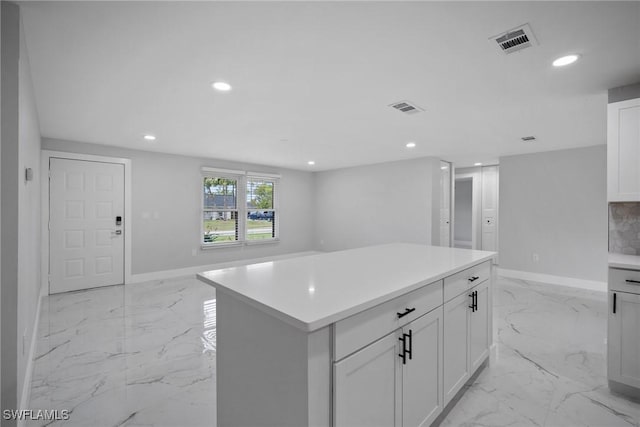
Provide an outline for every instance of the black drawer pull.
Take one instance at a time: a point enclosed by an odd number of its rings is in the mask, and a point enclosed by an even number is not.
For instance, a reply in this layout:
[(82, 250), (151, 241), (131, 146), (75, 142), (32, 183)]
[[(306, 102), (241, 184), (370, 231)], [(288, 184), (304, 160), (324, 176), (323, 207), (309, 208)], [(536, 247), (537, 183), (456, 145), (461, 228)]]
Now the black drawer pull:
[(402, 360), (403, 365), (407, 364), (406, 363), (406, 352), (407, 354), (406, 345), (406, 334), (403, 334), (403, 336), (398, 338), (402, 343), (402, 353), (398, 354), (398, 355)]
[(616, 313), (617, 294), (615, 293), (613, 293), (613, 314), (617, 314)]
[(478, 279), (479, 279), (479, 276), (474, 276), (468, 279), (469, 282), (473, 282)]
[(471, 305), (467, 306), (472, 309), (472, 312), (475, 312), (475, 296), (474, 298), (475, 292), (472, 292), (472, 293), (468, 295), (471, 299)]
[(414, 311), (415, 311), (415, 308), (406, 308), (406, 309), (404, 313), (397, 313), (398, 318), (401, 318), (409, 314)]
[(640, 281), (637, 280), (627, 279), (626, 278), (626, 282), (631, 283), (635, 283), (640, 284)]

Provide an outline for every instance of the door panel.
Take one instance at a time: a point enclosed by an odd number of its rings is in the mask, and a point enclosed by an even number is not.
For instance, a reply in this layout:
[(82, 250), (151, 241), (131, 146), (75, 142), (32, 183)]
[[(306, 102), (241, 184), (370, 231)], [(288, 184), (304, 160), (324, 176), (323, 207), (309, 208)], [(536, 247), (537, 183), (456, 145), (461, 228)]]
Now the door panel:
[(50, 264), (50, 293), (55, 293), (124, 283), (124, 225), (116, 225), (116, 216), (124, 217), (124, 165), (120, 164), (53, 158), (50, 161), (50, 216), (49, 220)]
[(482, 167), (482, 195), (481, 199), (482, 209), (482, 235), (481, 250), (498, 251), (498, 245), (497, 231), (498, 227), (498, 166)]
[(403, 367), (402, 381), (403, 385), (403, 416), (402, 423), (403, 427), (418, 427), (429, 426), (441, 412), (443, 408), (443, 372), (442, 367), (443, 349), (442, 345), (443, 323), (443, 308), (438, 308), (412, 322), (402, 329), (406, 333), (411, 330), (411, 342), (412, 358)]
[(440, 235), (439, 246), (451, 246), (451, 196), (452, 190), (451, 185), (452, 163), (441, 161), (440, 186)]
[(444, 404), (446, 405), (451, 400), (464, 384), (470, 376), (468, 359), (469, 355), (469, 319), (471, 299), (468, 295), (468, 291), (444, 304), (444, 338), (444, 358), (443, 362), (444, 370)]
[(474, 372), (480, 364), (484, 362), (489, 353), (489, 321), (491, 314), (488, 309), (489, 305), (489, 280), (470, 290), (477, 292), (477, 310), (470, 315), (470, 352), (471, 372)]
[(392, 333), (337, 363), (334, 366), (334, 418), (336, 427), (378, 426), (385, 427), (400, 426), (401, 421), (399, 404), (401, 400), (399, 397), (401, 376), (398, 340), (398, 333)]
[[(609, 342), (608, 365), (608, 378), (640, 389), (640, 333), (640, 295), (621, 292), (610, 292), (609, 317), (609, 329), (608, 338)], [(613, 294), (616, 294), (616, 313), (613, 313)]]

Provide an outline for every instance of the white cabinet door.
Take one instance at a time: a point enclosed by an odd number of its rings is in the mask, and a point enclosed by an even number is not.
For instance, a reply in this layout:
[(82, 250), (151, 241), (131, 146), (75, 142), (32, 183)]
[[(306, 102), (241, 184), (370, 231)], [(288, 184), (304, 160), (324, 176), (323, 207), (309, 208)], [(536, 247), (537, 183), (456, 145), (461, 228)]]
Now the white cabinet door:
[(640, 389), (640, 295), (622, 292), (609, 292), (609, 302), (608, 347), (608, 379)]
[(444, 348), (444, 358), (443, 362), (444, 370), (444, 404), (446, 405), (456, 394), (470, 377), (469, 348), (469, 318), (471, 311), (470, 307), (472, 300), (468, 291), (451, 300), (444, 305)]
[(406, 359), (406, 364), (402, 364), (402, 416), (402, 427), (428, 427), (443, 410), (443, 372), (442, 368), (443, 356), (443, 309), (440, 307), (417, 319), (403, 328), (403, 333), (411, 335), (410, 341), (411, 359)]
[(401, 422), (400, 404), (401, 380), (401, 375), (398, 334), (392, 333), (335, 364), (334, 373), (334, 426), (340, 427), (375, 426), (387, 427), (400, 426)]
[(607, 173), (608, 201), (640, 201), (640, 143), (640, 99), (635, 99), (608, 104), (607, 164)]
[(471, 310), (470, 321), (470, 344), (469, 348), (470, 352), (470, 372), (473, 373), (484, 361), (489, 353), (489, 337), (490, 319), (491, 313), (489, 309), (490, 305), (489, 296), (489, 285), (490, 281), (486, 281), (471, 289), (471, 293), (476, 292), (475, 297), (476, 308)]

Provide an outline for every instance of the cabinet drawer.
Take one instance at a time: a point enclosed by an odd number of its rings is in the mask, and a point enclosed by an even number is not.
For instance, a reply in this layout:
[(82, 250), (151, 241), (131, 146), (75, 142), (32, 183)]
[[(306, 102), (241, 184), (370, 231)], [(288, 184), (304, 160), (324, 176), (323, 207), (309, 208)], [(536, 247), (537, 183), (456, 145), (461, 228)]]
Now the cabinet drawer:
[(634, 270), (629, 270), (614, 268), (609, 268), (609, 290), (614, 291), (619, 291), (640, 294), (640, 271)]
[[(416, 290), (354, 315), (335, 324), (334, 335), (334, 357), (336, 361), (371, 343), (426, 313), (442, 305), (443, 299), (442, 280), (427, 285)], [(397, 313), (404, 313), (408, 309), (415, 309), (406, 315), (399, 317)]]
[(466, 291), (472, 287), (490, 278), (491, 265), (491, 261), (487, 261), (459, 272), (444, 279), (444, 302), (448, 301)]

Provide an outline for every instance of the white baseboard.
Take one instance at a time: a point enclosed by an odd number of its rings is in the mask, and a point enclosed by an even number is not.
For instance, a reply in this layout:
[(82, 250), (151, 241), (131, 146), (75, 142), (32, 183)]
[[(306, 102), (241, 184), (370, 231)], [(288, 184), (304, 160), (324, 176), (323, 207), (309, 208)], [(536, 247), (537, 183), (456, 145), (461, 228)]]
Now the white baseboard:
[[(31, 390), (31, 385), (33, 374), (35, 354), (37, 349), (37, 338), (39, 329), (40, 317), (42, 306), (42, 300), (48, 293), (47, 287), (41, 286), (36, 309), (36, 313), (29, 347), (27, 364), (25, 370), (25, 376), (23, 380), (22, 394), (21, 396), (19, 408), (23, 410), (29, 409)], [(17, 421), (17, 427), (25, 426), (26, 421), (23, 418)]]
[(274, 256), (239, 260), (213, 264), (195, 266), (184, 268), (158, 271), (154, 272), (138, 274), (132, 274), (131, 279), (127, 284), (138, 283), (156, 280), (168, 279), (173, 278), (192, 275), (205, 271), (217, 269), (233, 267), (262, 262), (291, 258), (301, 256), (317, 254), (322, 252), (316, 251), (305, 251)]
[(578, 288), (586, 290), (606, 292), (607, 290), (607, 282), (594, 281), (583, 279), (561, 276), (552, 275), (528, 272), (516, 270), (511, 270), (502, 268), (498, 268), (497, 275), (504, 277), (539, 282), (570, 287)]

